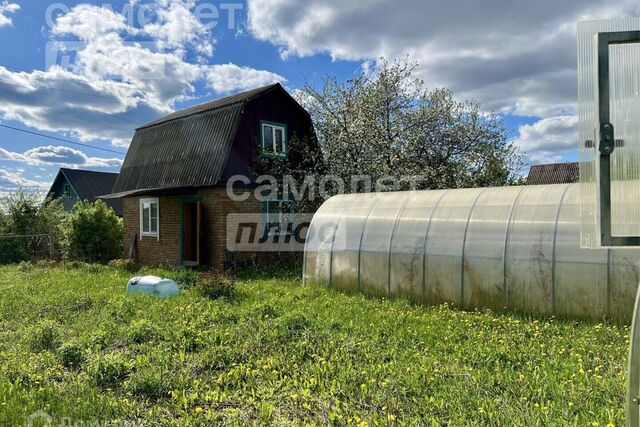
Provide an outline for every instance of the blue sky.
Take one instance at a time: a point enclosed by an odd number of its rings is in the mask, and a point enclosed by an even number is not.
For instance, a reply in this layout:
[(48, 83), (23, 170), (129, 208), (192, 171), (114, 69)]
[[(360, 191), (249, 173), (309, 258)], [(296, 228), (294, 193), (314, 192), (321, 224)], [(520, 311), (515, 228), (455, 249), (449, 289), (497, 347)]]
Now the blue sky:
[[(391, 59), (408, 56), (421, 63), (417, 73), (429, 87), (449, 86), (460, 99), (478, 99), (485, 109), (501, 112), (511, 136), (531, 163), (576, 159), (576, 114), (575, 23), (580, 20), (640, 14), (638, 0), (578, 0), (525, 2), (448, 0), (363, 1), (325, 0), (243, 0), (207, 1), (185, 0), (82, 2), (0, 0), (0, 123), (123, 153), (135, 127), (169, 112), (235, 92), (278, 81), (293, 91), (307, 81), (320, 85), (323, 77), (332, 74), (344, 81), (382, 57)], [(60, 166), (117, 172), (123, 155), (0, 128), (0, 194), (21, 185), (46, 190)]]

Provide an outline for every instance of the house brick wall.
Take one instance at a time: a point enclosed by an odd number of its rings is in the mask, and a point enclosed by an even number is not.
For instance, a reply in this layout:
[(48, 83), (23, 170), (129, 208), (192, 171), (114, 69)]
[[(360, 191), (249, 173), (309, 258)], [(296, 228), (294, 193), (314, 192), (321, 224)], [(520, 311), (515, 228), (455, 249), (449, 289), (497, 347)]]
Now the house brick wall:
[[(136, 260), (143, 265), (165, 264), (176, 265), (180, 263), (180, 212), (181, 196), (159, 196), (159, 214), (160, 220), (159, 239), (148, 237), (140, 238), (139, 203), (140, 197), (129, 197), (124, 199), (123, 207), (124, 223), (124, 243), (125, 257), (128, 257), (130, 243), (133, 236), (138, 235), (136, 251)], [(245, 201), (233, 201), (227, 195), (225, 187), (210, 187), (198, 190), (196, 195), (200, 198), (201, 206), (201, 263), (215, 269), (220, 269), (224, 267), (228, 239), (236, 236), (227, 237), (227, 215), (233, 213), (263, 213), (263, 207), (261, 202), (252, 197)], [(258, 261), (267, 259), (267, 255), (259, 253), (235, 253), (235, 260), (241, 262), (254, 257)]]
[(136, 243), (136, 258), (139, 263), (146, 265), (164, 264), (175, 265), (180, 262), (180, 197), (175, 195), (170, 197), (159, 197), (159, 240), (154, 237), (140, 237), (140, 228), (139, 197), (131, 197), (123, 199), (124, 241), (124, 257), (128, 257), (130, 244), (134, 235), (138, 236)]

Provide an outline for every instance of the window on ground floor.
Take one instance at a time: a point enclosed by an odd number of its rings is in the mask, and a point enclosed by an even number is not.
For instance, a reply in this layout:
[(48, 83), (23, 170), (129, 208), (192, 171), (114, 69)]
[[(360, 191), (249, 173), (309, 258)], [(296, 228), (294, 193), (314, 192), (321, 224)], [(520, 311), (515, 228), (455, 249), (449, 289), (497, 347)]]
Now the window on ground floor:
[(143, 199), (140, 199), (140, 233), (141, 237), (155, 237), (159, 239), (159, 199), (155, 198), (147, 198)]
[(286, 230), (289, 227), (291, 214), (287, 208), (289, 200), (277, 198), (279, 199), (272, 199), (264, 202), (265, 228), (265, 233), (272, 235), (276, 235), (285, 234), (291, 230)]

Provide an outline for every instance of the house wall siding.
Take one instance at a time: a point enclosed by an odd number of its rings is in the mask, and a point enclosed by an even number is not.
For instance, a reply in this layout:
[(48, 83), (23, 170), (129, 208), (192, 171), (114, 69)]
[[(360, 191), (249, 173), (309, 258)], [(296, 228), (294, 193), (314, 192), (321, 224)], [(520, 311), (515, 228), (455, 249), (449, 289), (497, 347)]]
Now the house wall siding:
[[(129, 197), (124, 199), (124, 256), (128, 257), (130, 243), (133, 236), (138, 235), (136, 251), (136, 260), (143, 265), (152, 265), (161, 264), (176, 265), (180, 264), (180, 207), (183, 197), (179, 196), (159, 196), (159, 204), (160, 225), (159, 229), (160, 239), (149, 237), (140, 238), (139, 209), (139, 197)], [(263, 213), (262, 203), (253, 197), (241, 202), (230, 199), (227, 195), (225, 187), (211, 187), (198, 190), (196, 196), (200, 198), (202, 215), (201, 222), (201, 263), (215, 269), (222, 269), (225, 263), (225, 254), (227, 247), (227, 215), (234, 213)], [(264, 254), (246, 253), (235, 253), (235, 261), (245, 261), (250, 258), (265, 258)], [(187, 197), (193, 198), (194, 194)]]
[(72, 212), (75, 205), (79, 200), (79, 198), (73, 186), (71, 186), (71, 197), (66, 197), (64, 194), (64, 186), (71, 183), (65, 178), (63, 177), (57, 181), (59, 182), (54, 183), (49, 193), (52, 198), (60, 200), (64, 209), (66, 213)]

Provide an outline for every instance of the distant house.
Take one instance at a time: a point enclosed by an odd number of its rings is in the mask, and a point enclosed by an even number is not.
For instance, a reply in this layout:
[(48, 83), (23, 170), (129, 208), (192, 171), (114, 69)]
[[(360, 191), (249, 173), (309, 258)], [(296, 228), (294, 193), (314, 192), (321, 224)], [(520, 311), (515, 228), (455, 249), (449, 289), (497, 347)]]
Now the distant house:
[[(110, 173), (84, 170), (80, 170), (61, 168), (56, 176), (46, 197), (60, 199), (66, 212), (71, 212), (74, 206), (78, 201), (87, 200), (92, 203), (101, 195), (107, 194), (111, 192), (118, 176), (118, 173)], [(105, 201), (109, 206), (113, 208), (117, 216), (122, 217), (122, 204), (121, 200), (115, 199)]]
[(265, 202), (258, 200), (253, 193), (244, 201), (233, 200), (227, 193), (226, 184), (231, 177), (239, 175), (253, 177), (259, 157), (286, 157), (294, 164), (300, 161), (289, 155), (288, 141), (295, 135), (300, 141), (313, 134), (313, 126), (309, 113), (293, 99), (279, 83), (216, 100), (171, 114), (137, 129), (110, 197), (122, 197), (124, 206), (125, 252), (134, 254), (141, 264), (202, 265), (218, 269), (223, 267), (230, 257), (237, 261), (256, 255), (228, 253), (227, 236), (227, 214), (248, 213), (270, 216), (277, 215), (282, 201)]
[(527, 181), (527, 185), (563, 184), (566, 183), (575, 183), (579, 181), (579, 162), (571, 162), (567, 163), (546, 164), (531, 166)]

